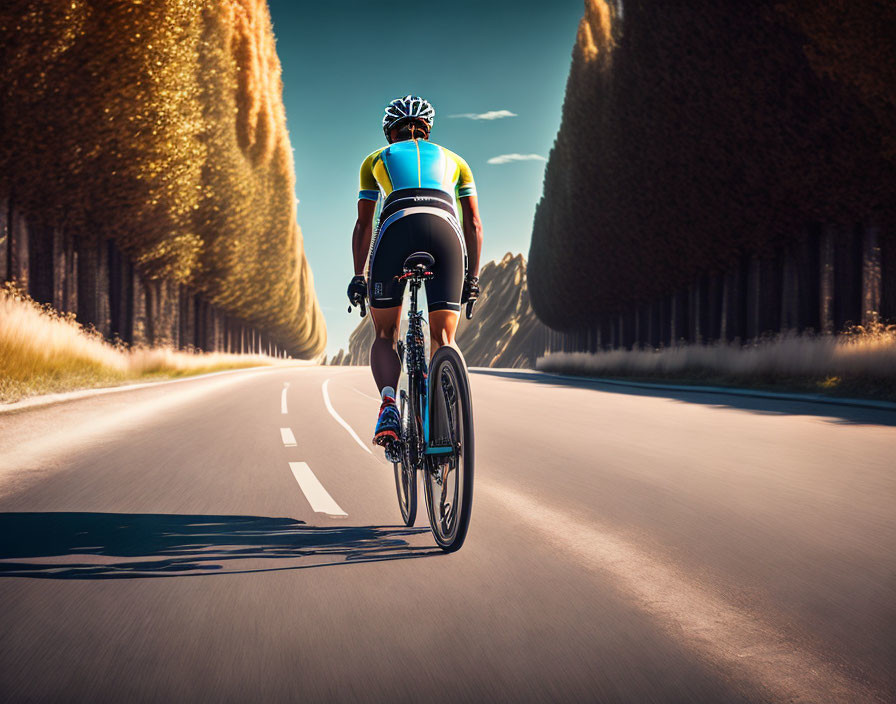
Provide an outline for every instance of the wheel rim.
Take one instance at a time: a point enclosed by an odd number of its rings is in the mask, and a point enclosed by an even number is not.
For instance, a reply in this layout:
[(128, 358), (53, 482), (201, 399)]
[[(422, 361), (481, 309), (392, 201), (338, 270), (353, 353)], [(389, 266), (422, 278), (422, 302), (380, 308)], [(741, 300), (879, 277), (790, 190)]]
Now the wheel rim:
[(427, 479), (430, 498), (428, 505), (436, 539), (442, 544), (452, 544), (457, 534), (463, 499), (463, 483), (465, 479), (464, 464), (463, 412), (459, 401), (459, 384), (456, 373), (451, 365), (446, 364), (441, 367), (437, 380), (439, 401), (445, 414), (446, 431), (454, 450), (446, 456), (447, 461), (438, 462), (434, 457), (427, 471)]
[(394, 463), (394, 468), (399, 504), (402, 516), (405, 522), (408, 523), (416, 501), (415, 490), (416, 474), (413, 459), (414, 452), (411, 447), (416, 441), (414, 433), (410, 432), (411, 427), (407, 412), (407, 396), (405, 392), (401, 392), (400, 401), (400, 411), (402, 443), (401, 463)]

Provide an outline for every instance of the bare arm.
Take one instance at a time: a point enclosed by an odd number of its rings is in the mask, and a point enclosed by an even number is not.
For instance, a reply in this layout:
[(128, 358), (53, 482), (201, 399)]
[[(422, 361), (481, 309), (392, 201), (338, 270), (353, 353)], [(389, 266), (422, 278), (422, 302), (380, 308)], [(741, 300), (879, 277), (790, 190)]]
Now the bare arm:
[(358, 199), (358, 214), (352, 236), (352, 250), (355, 275), (363, 275), (366, 263), (366, 258), (369, 251), (372, 232), (372, 224), (376, 205), (375, 201), (364, 199)]
[(476, 196), (467, 196), (459, 199), (462, 211), (463, 227), (463, 232), (466, 246), (468, 262), (468, 275), (473, 276), (478, 276), (483, 235), (482, 234), (482, 225), (478, 205), (478, 200)]

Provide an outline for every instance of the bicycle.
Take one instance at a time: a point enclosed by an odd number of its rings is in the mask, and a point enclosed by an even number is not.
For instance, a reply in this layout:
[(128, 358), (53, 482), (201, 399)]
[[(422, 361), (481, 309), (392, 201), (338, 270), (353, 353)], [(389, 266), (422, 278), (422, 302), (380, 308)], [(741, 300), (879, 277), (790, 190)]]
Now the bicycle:
[[(414, 526), (417, 512), (417, 472), (422, 474), (426, 508), (433, 536), (442, 550), (452, 553), (461, 547), (467, 534), (472, 509), (474, 462), (474, 440), (471, 396), (466, 365), (462, 356), (454, 347), (440, 346), (428, 365), (426, 361), (423, 312), (417, 309), (418, 291), (425, 280), (433, 278), (434, 257), (427, 252), (416, 252), (405, 260), (400, 280), (407, 282), (410, 292), (407, 333), (404, 343), (399, 339), (397, 346), (401, 364), (398, 400), (401, 422), (401, 438), (386, 446), (386, 457), (393, 465), (400, 512), (406, 526)], [(466, 317), (470, 320), (475, 299), (466, 305)]]

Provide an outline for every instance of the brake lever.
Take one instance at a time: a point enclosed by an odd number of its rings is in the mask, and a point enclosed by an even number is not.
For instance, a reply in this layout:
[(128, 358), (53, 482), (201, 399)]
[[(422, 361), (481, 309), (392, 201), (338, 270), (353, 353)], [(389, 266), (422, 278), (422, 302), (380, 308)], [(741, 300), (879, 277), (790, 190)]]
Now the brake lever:
[(468, 320), (472, 318), (473, 312), (473, 308), (477, 300), (478, 299), (469, 299), (466, 305), (466, 310), (465, 315)]
[[(359, 303), (360, 309), (360, 315), (362, 319), (366, 316), (366, 308), (365, 299), (362, 298)], [(346, 312), (351, 313), (352, 311), (353, 305), (349, 305)]]

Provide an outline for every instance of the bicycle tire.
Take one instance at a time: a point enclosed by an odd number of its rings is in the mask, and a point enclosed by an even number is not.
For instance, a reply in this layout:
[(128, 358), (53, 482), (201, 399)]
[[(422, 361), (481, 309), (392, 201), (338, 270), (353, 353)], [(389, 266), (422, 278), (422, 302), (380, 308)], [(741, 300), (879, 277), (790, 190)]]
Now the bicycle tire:
[(398, 502), (403, 522), (406, 526), (411, 527), (415, 524), (417, 512), (417, 452), (415, 448), (419, 447), (419, 439), (422, 435), (418, 419), (418, 415), (415, 411), (416, 404), (414, 394), (400, 391), (401, 443), (401, 461), (393, 464)]
[[(437, 404), (444, 404), (447, 431), (454, 450), (446, 455), (426, 455), (424, 475), (424, 495), (431, 529), (437, 544), (446, 552), (454, 552), (462, 546), (467, 535), (472, 509), (475, 456), (472, 403), (466, 366), (461, 354), (453, 347), (442, 346), (435, 353), (430, 365), (429, 388), (430, 418), (432, 423)], [(451, 494), (447, 517), (444, 508), (449, 489)], [(450, 387), (454, 387), (455, 399), (450, 398)], [(449, 485), (449, 476), (453, 470), (454, 482)], [(433, 442), (432, 427), (430, 441)]]

